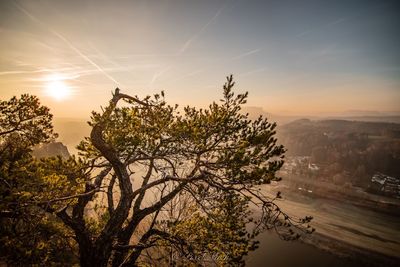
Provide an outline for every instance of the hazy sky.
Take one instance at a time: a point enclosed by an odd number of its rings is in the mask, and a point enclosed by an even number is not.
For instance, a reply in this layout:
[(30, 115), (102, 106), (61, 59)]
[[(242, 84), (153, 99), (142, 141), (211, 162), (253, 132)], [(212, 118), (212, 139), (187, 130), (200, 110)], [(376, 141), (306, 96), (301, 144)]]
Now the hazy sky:
[[(262, 107), (267, 111), (275, 113), (299, 113), (303, 114), (338, 112), (350, 110), (400, 111), (400, 1), (339, 1), (267, 1), (243, 0), (207, 1), (203, 0), (117, 1), (28, 0), (24, 1), (0, 0), (0, 98), (4, 99), (23, 93), (37, 94), (57, 117), (87, 117), (90, 111), (106, 104), (112, 90), (117, 86), (124, 92), (143, 96), (165, 90), (168, 102), (203, 106), (220, 97), (225, 76), (232, 73), (237, 83), (237, 91), (249, 91), (249, 105)], [(70, 95), (61, 99), (54, 99), (46, 93), (48, 89), (57, 88), (72, 90)]]

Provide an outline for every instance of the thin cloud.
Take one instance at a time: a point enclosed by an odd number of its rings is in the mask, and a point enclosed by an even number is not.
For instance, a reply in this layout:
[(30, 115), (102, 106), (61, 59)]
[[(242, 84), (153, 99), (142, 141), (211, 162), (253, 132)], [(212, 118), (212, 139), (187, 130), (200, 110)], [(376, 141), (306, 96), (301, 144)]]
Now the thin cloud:
[[(61, 74), (66, 77), (70, 80), (79, 80), (77, 79), (99, 73), (97, 68), (67, 67), (62, 68), (39, 68), (31, 70), (16, 70), (0, 71), (0, 76), (13, 76), (30, 74), (34, 75), (35, 74), (42, 74), (42, 77), (37, 78), (29, 78), (28, 81), (46, 81), (46, 74), (52, 74), (56, 73)], [(111, 67), (107, 68), (103, 68), (104, 71), (109, 72), (115, 72), (128, 71), (138, 68), (136, 67)]]
[(62, 72), (74, 70), (71, 68), (52, 69), (43, 68), (43, 69), (32, 70), (28, 70), (14, 71), (13, 70), (9, 71), (2, 71), (0, 72), (0, 76), (13, 75), (27, 74), (46, 73)]
[(122, 85), (107, 73), (97, 64), (84, 54), (67, 39), (62, 35), (56, 31), (49, 27), (40, 20), (34, 16), (21, 6), (15, 2), (14, 1), (15, 6), (22, 12), (30, 18), (30, 19), (39, 24), (50, 32), (57, 37), (62, 41), (72, 50), (76, 53), (83, 59), (93, 66), (110, 80), (119, 85)]
[(13, 75), (27, 74), (36, 73), (40, 73), (44, 71), (36, 70), (38, 71), (4, 71), (0, 72), (0, 76)]

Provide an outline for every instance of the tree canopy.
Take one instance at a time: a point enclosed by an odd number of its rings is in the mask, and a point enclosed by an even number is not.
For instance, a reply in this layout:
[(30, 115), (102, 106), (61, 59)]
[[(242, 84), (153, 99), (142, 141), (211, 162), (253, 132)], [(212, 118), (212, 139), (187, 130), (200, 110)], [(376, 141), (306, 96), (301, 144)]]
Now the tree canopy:
[[(6, 174), (7, 164), (2, 162), (2, 192), (8, 185), (14, 192), (11, 199), (2, 197), (2, 212), (12, 214), (23, 207), (22, 214), (29, 208), (34, 217), (42, 214), (57, 227), (53, 235), (63, 236), (72, 253), (77, 253), (81, 266), (119, 266), (176, 264), (181, 265), (211, 264), (222, 265), (242, 265), (248, 252), (257, 248), (256, 236), (265, 229), (274, 229), (283, 239), (297, 239), (300, 232), (312, 232), (307, 226), (312, 217), (292, 218), (285, 213), (273, 202), (281, 195), (271, 196), (264, 195), (261, 186), (280, 179), (275, 175), (284, 162), (284, 147), (278, 144), (275, 135), (276, 124), (262, 117), (252, 121), (240, 111), (247, 98), (247, 93), (235, 95), (233, 91), (234, 82), (231, 75), (223, 88), (223, 97), (219, 103), (213, 102), (206, 110), (187, 106), (182, 110), (166, 103), (163, 93), (143, 98), (122, 93), (116, 88), (108, 105), (99, 113), (93, 111), (90, 125), (92, 129), (90, 135), (78, 145), (79, 157), (66, 160), (59, 158), (37, 160), (25, 154), (29, 161), (17, 166), (17, 173)], [(37, 106), (45, 110), (46, 121), (42, 118), (43, 114), (36, 114), (38, 124), (31, 134), (42, 136), (37, 142), (47, 142), (52, 135), (51, 118), (46, 108)], [(2, 103), (1, 147), (14, 138), (8, 131), (16, 127), (5, 119), (4, 111), (12, 110), (23, 100)], [(11, 226), (12, 216), (2, 216), (1, 220)], [(23, 192), (23, 199), (13, 199)], [(14, 180), (18, 185), (10, 184)]]
[(64, 238), (68, 231), (45, 207), (49, 201), (54, 199), (58, 195), (65, 195), (70, 194), (68, 183), (60, 171), (61, 167), (68, 163), (55, 159), (51, 159), (40, 161), (35, 160), (31, 155), (32, 149), (35, 145), (53, 140), (57, 135), (53, 132), (52, 117), (48, 108), (41, 105), (37, 97), (25, 94), (18, 98), (14, 97), (7, 101), (0, 101), (0, 233), (0, 260), (4, 260), (13, 265), (40, 264), (46, 264), (63, 261), (68, 264), (71, 250), (68, 240)]

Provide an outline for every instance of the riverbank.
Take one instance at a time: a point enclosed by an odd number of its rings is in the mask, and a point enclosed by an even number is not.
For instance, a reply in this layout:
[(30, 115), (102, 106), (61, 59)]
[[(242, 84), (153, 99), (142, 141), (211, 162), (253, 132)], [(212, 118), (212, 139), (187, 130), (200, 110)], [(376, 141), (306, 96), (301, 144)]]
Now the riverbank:
[(399, 265), (400, 258), (383, 254), (375, 251), (363, 248), (358, 247), (343, 241), (335, 239), (331, 237), (323, 235), (324, 234), (315, 233), (311, 236), (308, 236), (299, 241), (305, 244), (311, 246), (335, 256), (352, 266), (377, 267), (394, 267)]
[(285, 191), (280, 188), (272, 186), (268, 186), (262, 189), (266, 194), (275, 195), (277, 190), (283, 191), (283, 199), (276, 202), (282, 209), (292, 216), (303, 217), (307, 215), (313, 216), (312, 226), (316, 228), (316, 232), (311, 235), (307, 235), (297, 242), (291, 242), (281, 241), (276, 235), (269, 233), (260, 234), (260, 248), (251, 254), (246, 262), (248, 266), (263, 266), (267, 265), (279, 267), (292, 266), (320, 266), (341, 267), (368, 266), (372, 267), (389, 266), (397, 266), (400, 261), (400, 220), (396, 215), (379, 212), (347, 202), (345, 198), (340, 199), (316, 198), (292, 192)]

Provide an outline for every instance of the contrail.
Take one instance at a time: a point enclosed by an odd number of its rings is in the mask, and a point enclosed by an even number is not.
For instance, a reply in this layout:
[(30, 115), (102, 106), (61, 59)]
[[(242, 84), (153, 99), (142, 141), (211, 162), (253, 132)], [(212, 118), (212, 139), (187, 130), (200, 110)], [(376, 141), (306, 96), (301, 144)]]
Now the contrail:
[(171, 66), (167, 66), (167, 67), (158, 72), (154, 74), (150, 83), (149, 86), (152, 86), (153, 84), (158, 78), (171, 69)]
[(97, 48), (92, 42), (89, 42), (90, 47), (101, 57), (106, 61), (111, 64), (118, 68), (122, 69), (125, 68), (125, 67), (121, 65), (118, 63), (117, 63), (109, 58), (109, 56), (108, 56), (103, 53), (98, 49)]
[(266, 71), (266, 68), (261, 68), (257, 69), (251, 70), (250, 71), (243, 73), (238, 74), (237, 76), (242, 77), (244, 77), (252, 74), (259, 73)]
[(60, 34), (57, 32), (53, 30), (50, 31), (62, 40), (73, 50), (85, 60), (91, 64), (108, 78), (115, 83), (119, 85), (120, 85), (120, 83), (107, 73), (98, 65), (85, 55), (78, 49), (74, 46), (65, 38)]
[[(189, 48), (193, 41), (194, 41), (216, 20), (221, 13), (226, 7), (226, 1), (225, 4), (221, 6), (214, 16), (196, 33), (190, 38), (186, 41), (179, 51), (175, 54), (172, 56), (178, 56), (182, 54)], [(151, 83), (150, 81), (150, 86), (162, 75), (171, 68), (173, 67), (169, 65), (166, 69), (158, 73), (154, 74)]]
[(317, 27), (312, 28), (308, 30), (296, 35), (297, 39), (298, 38), (302, 37), (308, 34), (322, 29), (326, 27), (328, 27), (341, 23), (346, 22), (344, 21), (349, 20), (346, 18), (340, 18), (336, 20), (335, 20)]
[(392, 5), (388, 3), (381, 4), (383, 3), (379, 2), (379, 4), (373, 5), (366, 8), (364, 7), (352, 13), (350, 16), (342, 17), (330, 22), (317, 27), (312, 28), (296, 35), (295, 37), (300, 38), (310, 33), (323, 29), (323, 28), (331, 26), (342, 23), (360, 15), (360, 14), (364, 13), (369, 10), (382, 7), (386, 5)]
[(257, 53), (261, 51), (261, 49), (255, 49), (239, 55), (231, 59), (233, 60), (237, 60), (251, 55)]
[(198, 38), (198, 36), (202, 34), (209, 26), (210, 24), (214, 22), (225, 8), (225, 5), (223, 5), (209, 21), (195, 34), (188, 40), (185, 43), (177, 54), (178, 55), (179, 55), (185, 52), (189, 47), (194, 40)]
[(82, 58), (93, 66), (102, 73), (109, 79), (115, 83), (119, 85), (122, 85), (107, 73), (98, 65), (85, 55), (76, 47), (68, 40), (62, 35), (56, 31), (49, 27), (41, 21), (31, 14), (16, 2), (14, 0), (14, 3), (17, 8), (31, 19), (45, 28), (54, 35), (56, 36), (66, 44), (70, 48)]
[(168, 82), (175, 82), (185, 79), (189, 77), (191, 77), (203, 72), (204, 71), (203, 69), (199, 69), (199, 70), (194, 71), (186, 74), (182, 76), (178, 77), (174, 79), (169, 79)]

